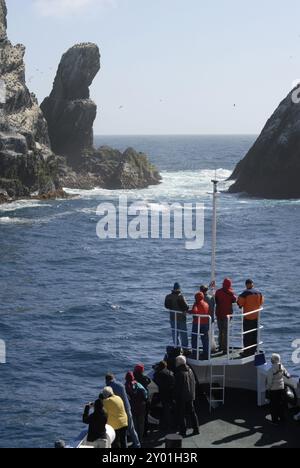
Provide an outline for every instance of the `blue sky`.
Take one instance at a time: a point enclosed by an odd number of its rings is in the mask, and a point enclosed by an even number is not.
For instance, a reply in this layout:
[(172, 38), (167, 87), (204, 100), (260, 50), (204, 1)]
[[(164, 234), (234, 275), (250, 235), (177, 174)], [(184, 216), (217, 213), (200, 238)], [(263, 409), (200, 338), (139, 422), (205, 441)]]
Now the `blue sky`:
[(102, 69), (92, 85), (91, 94), (98, 106), (98, 116), (95, 125), (96, 134), (248, 134), (258, 133), (270, 115), (292, 87), (292, 82), (300, 77), (300, 2), (295, 0), (253, 0), (249, 2), (238, 0), (6, 0), (9, 11), (9, 39), (15, 43), (21, 42), (26, 45), (26, 70), (30, 89), (37, 94), (39, 101), (49, 94), (58, 64), (63, 53), (76, 42), (91, 41), (99, 45), (102, 57)]

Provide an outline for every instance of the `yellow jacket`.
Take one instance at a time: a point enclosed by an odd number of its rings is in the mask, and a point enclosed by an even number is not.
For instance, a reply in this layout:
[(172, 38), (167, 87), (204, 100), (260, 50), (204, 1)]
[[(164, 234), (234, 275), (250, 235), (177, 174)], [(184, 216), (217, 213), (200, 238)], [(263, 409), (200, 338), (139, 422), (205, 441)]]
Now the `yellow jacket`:
[(108, 414), (108, 420), (107, 424), (113, 427), (114, 430), (118, 430), (128, 426), (128, 419), (123, 401), (120, 397), (114, 395), (114, 396), (104, 400), (104, 407)]

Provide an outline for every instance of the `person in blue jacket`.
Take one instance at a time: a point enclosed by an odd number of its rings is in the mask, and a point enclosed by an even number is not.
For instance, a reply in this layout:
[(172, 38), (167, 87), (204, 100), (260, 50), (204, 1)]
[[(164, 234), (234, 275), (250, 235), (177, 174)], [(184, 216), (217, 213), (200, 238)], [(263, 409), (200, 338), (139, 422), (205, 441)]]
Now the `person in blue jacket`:
[(133, 448), (141, 448), (141, 443), (139, 439), (138, 435), (135, 429), (130, 403), (126, 392), (125, 387), (121, 382), (118, 382), (113, 374), (106, 374), (106, 385), (113, 389), (115, 395), (119, 396), (123, 401), (128, 418), (128, 433), (131, 439), (133, 444)]

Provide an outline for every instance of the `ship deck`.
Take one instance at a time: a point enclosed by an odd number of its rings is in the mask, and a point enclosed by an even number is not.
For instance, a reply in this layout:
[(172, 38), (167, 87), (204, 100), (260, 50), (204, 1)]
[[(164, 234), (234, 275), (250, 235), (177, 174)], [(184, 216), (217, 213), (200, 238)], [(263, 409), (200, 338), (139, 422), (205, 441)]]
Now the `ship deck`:
[[(195, 449), (200, 448), (300, 448), (300, 424), (292, 420), (295, 413), (289, 412), (285, 425), (276, 427), (271, 424), (268, 407), (260, 408), (257, 407), (257, 398), (255, 392), (240, 390), (227, 390), (225, 406), (217, 408), (210, 415), (208, 404), (203, 395), (199, 401), (197, 410), (200, 423), (200, 435), (195, 437), (188, 437), (183, 440), (183, 448)], [(165, 448), (165, 435), (158, 431), (154, 431), (144, 440), (144, 448)]]

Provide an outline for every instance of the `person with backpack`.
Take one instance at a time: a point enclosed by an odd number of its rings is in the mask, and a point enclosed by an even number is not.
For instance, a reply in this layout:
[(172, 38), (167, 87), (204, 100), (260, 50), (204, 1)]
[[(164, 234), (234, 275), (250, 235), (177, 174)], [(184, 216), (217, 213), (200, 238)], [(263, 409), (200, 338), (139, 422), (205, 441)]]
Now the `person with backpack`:
[(268, 373), (267, 378), (267, 390), (269, 391), (270, 399), (270, 405), (271, 411), (272, 423), (276, 425), (285, 421), (285, 411), (286, 407), (285, 398), (285, 383), (284, 378), (290, 378), (290, 376), (282, 364), (280, 355), (274, 353), (271, 360), (272, 366)]
[(148, 388), (151, 383), (151, 379), (146, 375), (145, 374), (145, 368), (144, 364), (140, 363), (141, 364), (137, 364), (134, 369), (134, 376), (135, 380), (139, 383), (148, 391)]
[(187, 419), (190, 418), (193, 430), (193, 436), (200, 434), (199, 428), (199, 424), (195, 409), (196, 391), (196, 381), (192, 369), (187, 364), (186, 356), (177, 356), (176, 360), (175, 389), (176, 410), (178, 418), (178, 425), (180, 430), (180, 434), (185, 438), (187, 434)]
[(148, 393), (146, 389), (139, 383), (135, 379), (133, 372), (127, 372), (126, 379), (125, 388), (129, 399), (134, 425), (141, 443), (144, 437), (146, 416), (147, 410)]
[(233, 306), (237, 301), (237, 297), (234, 292), (232, 288), (232, 282), (230, 279), (226, 278), (223, 283), (223, 287), (217, 291), (215, 296), (216, 306), (216, 314), (218, 322), (219, 334), (219, 348), (221, 352), (226, 355), (228, 346), (228, 316), (233, 314)]
[[(148, 388), (151, 383), (151, 379), (145, 374), (145, 368), (144, 364), (140, 363), (135, 366), (134, 371), (134, 376), (135, 380), (143, 386), (147, 392), (149, 395)], [(145, 422), (145, 426), (144, 437), (146, 437), (149, 429), (148, 415), (149, 415), (150, 408), (150, 404), (149, 399), (147, 399), (146, 410)]]
[(181, 291), (181, 287), (179, 283), (175, 283), (171, 294), (167, 295), (165, 301), (165, 308), (170, 310), (170, 320), (172, 332), (173, 342), (175, 347), (179, 347), (181, 345), (184, 350), (188, 350), (189, 346), (188, 334), (187, 327), (187, 315), (186, 315), (189, 310), (189, 306), (183, 295)]

